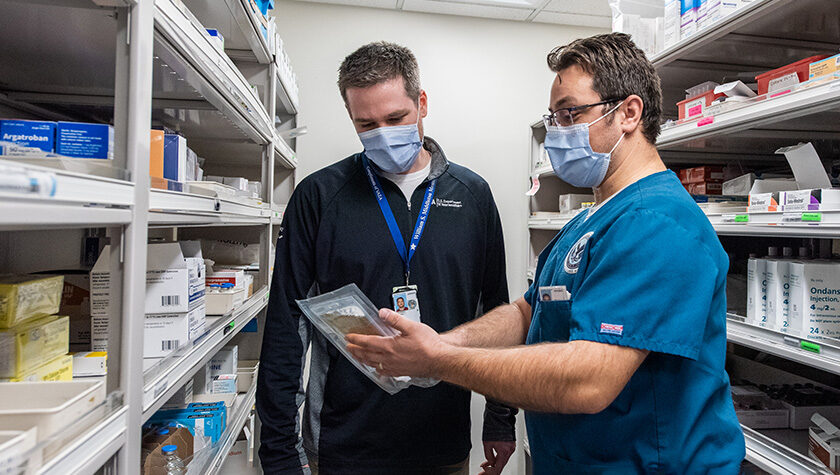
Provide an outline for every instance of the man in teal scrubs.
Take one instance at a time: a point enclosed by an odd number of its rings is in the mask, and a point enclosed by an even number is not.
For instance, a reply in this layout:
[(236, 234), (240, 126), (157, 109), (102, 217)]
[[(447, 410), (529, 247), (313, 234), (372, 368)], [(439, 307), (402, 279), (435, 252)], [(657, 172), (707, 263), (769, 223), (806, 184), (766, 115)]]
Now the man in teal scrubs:
[(540, 256), (533, 284), (524, 297), (443, 335), (383, 309), (380, 316), (402, 333), (398, 338), (384, 338), (356, 335), (348, 337), (348, 346), (357, 357), (386, 374), (435, 377), (525, 409), (534, 473), (737, 473), (745, 454), (744, 438), (733, 408), (726, 365), (725, 292), (728, 260), (709, 221), (660, 158), (654, 145), (660, 129), (661, 99), (659, 77), (644, 55), (625, 34), (606, 34), (575, 41), (548, 54), (548, 64), (556, 74), (551, 91), (545, 146), (557, 176), (575, 186), (593, 188), (597, 204), (568, 223)]

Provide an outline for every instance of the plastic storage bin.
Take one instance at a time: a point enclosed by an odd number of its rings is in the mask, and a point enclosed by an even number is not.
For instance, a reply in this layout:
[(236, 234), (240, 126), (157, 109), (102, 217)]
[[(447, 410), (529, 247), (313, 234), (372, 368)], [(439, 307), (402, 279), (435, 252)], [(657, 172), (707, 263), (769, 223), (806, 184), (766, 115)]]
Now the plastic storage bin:
[(39, 276), (17, 275), (0, 276), (0, 328), (9, 328), (31, 319), (55, 314), (59, 311), (63, 285), (63, 276)]
[(811, 63), (819, 61), (828, 57), (828, 55), (816, 55), (795, 62), (767, 72), (760, 74), (755, 77), (758, 84), (758, 95), (768, 94), (770, 84), (774, 79), (778, 79), (796, 73), (799, 83), (809, 80), (809, 69)]
[(0, 378), (18, 378), (30, 371), (68, 352), (69, 348), (69, 317), (52, 316), (29, 322), (11, 329), (0, 330)]
[(7, 475), (34, 475), (42, 463), (41, 450), (35, 449), (37, 442), (37, 428), (33, 428), (25, 431), (17, 430), (0, 430), (0, 474)]
[(680, 120), (687, 119), (694, 117), (698, 117), (702, 116), (706, 108), (712, 104), (717, 99), (721, 97), (725, 97), (724, 93), (715, 94), (713, 89), (699, 95), (686, 99), (677, 103)]
[(28, 382), (0, 383), (0, 427), (11, 430), (27, 430), (33, 427), (37, 428), (38, 442), (51, 440), (45, 451), (45, 457), (55, 454), (65, 443), (102, 418), (105, 412), (106, 391), (104, 380), (84, 380), (86, 381)]
[(239, 360), (238, 363), (237, 373), (238, 377), (237, 382), (237, 392), (242, 393), (247, 393), (257, 377), (259, 364), (259, 360)]

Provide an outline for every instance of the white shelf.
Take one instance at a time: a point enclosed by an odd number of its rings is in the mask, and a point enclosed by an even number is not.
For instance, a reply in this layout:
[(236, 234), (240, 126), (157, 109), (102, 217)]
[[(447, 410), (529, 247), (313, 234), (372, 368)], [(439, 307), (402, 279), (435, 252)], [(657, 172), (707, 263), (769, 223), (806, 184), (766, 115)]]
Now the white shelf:
[(164, 226), (253, 225), (267, 224), (271, 211), (264, 205), (258, 206), (225, 199), (173, 191), (153, 189), (150, 194), (150, 205), (149, 224), (153, 226)]
[[(711, 213), (706, 215), (719, 235), (750, 236), (769, 236), (798, 238), (829, 237), (840, 237), (840, 210), (829, 211), (785, 212)], [(803, 220), (803, 215), (810, 215), (819, 221), (811, 221)]]
[(54, 181), (54, 191), (51, 196), (26, 195), (0, 192), (0, 230), (40, 229), (51, 228), (91, 227), (129, 224), (132, 217), (131, 209), (133, 202), (134, 184), (126, 181), (105, 178), (32, 165), (19, 164), (0, 159), (0, 165), (18, 168), (22, 174), (29, 172), (39, 173), (51, 176)]
[(127, 424), (127, 407), (122, 407), (65, 447), (38, 471), (39, 475), (59, 475), (93, 473), (102, 467), (104, 463), (118, 451), (124, 443)]
[(551, 218), (535, 218), (533, 217), (529, 218), (528, 225), (529, 229), (536, 230), (560, 230), (577, 215), (575, 214), (563, 217)]
[(299, 104), (292, 99), (292, 95), (289, 93), (290, 87), (286, 82), (285, 77), (280, 72), (280, 67), (278, 64), (277, 69), (277, 77), (278, 87), (276, 88), (277, 102), (277, 113), (284, 112), (289, 115), (297, 115)]
[(248, 418), (255, 403), (256, 383), (256, 378), (247, 393), (237, 395), (236, 400), (229, 413), (227, 427), (217, 446), (211, 454), (207, 454), (207, 459), (202, 456), (202, 460), (196, 461), (195, 458), (188, 467), (188, 474), (193, 473), (201, 475), (215, 475), (219, 473), (231, 449)]
[(814, 341), (752, 325), (744, 322), (742, 316), (728, 313), (727, 326), (727, 339), (732, 342), (822, 370), (840, 376), (840, 340), (833, 344), (822, 341)]
[[(155, 53), (165, 65), (191, 86), (234, 126), (257, 144), (267, 144), (272, 136), (271, 121), (263, 104), (229, 57), (216, 48), (185, 5), (169, 0), (155, 0)], [(216, 131), (198, 121), (181, 121), (179, 117), (174, 119), (188, 138), (203, 138), (208, 135), (212, 138)], [(166, 115), (167, 105), (179, 105), (162, 103), (163, 114), (157, 116), (161, 121), (174, 120)], [(164, 77), (157, 82), (172, 87), (178, 87)], [(193, 105), (192, 110), (205, 109)], [(220, 129), (226, 130), (229, 126)]]
[(225, 51), (234, 58), (268, 65), (273, 59), (272, 49), (260, 30), (261, 22), (256, 12), (250, 8), (248, 0), (184, 0), (185, 3), (206, 28), (217, 28), (222, 34), (225, 41)]
[[(827, 122), (820, 120), (818, 114), (837, 109), (840, 105), (840, 79), (831, 82), (797, 90), (771, 98), (757, 101), (736, 109), (723, 112), (713, 116), (709, 116), (664, 129), (661, 134), (657, 143), (658, 148), (667, 149), (708, 137), (733, 133), (751, 129), (759, 129), (765, 126), (806, 116), (813, 116), (813, 120), (821, 122), (827, 133), (839, 131), (838, 124), (833, 120)], [(785, 133), (776, 131), (776, 136)], [(781, 130), (786, 127), (776, 127)]]
[(746, 459), (760, 468), (772, 474), (809, 474), (832, 475), (831, 471), (821, 463), (795, 451), (787, 446), (772, 439), (754, 430), (742, 425), (746, 446)]
[(274, 142), (275, 154), (275, 158), (280, 165), (286, 168), (293, 169), (297, 167), (298, 161), (297, 157), (295, 153), (282, 137), (276, 134), (275, 135)]
[(143, 422), (147, 420), (181, 387), (222, 347), (230, 340), (268, 304), (268, 288), (264, 287), (259, 290), (238, 309), (230, 315), (222, 317), (213, 327), (192, 345), (177, 352), (146, 372), (143, 399)]

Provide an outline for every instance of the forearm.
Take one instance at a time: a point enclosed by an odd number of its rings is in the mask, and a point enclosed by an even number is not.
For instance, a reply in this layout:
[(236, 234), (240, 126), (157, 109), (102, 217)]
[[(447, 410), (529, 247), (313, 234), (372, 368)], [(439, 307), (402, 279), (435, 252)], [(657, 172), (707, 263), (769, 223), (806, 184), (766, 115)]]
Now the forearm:
[(626, 349), (633, 353), (634, 362), (620, 374), (616, 374), (616, 366), (623, 368), (615, 359), (614, 350), (605, 345), (576, 342), (549, 344), (500, 349), (449, 347), (440, 354), (433, 366), (433, 377), (458, 385), (519, 408), (539, 412), (575, 414), (600, 412), (612, 402), (644, 359), (646, 352)]
[(460, 326), (442, 335), (444, 341), (456, 346), (479, 348), (497, 348), (521, 345), (525, 343), (531, 319), (530, 307), (522, 298), (513, 303), (499, 306), (478, 319)]

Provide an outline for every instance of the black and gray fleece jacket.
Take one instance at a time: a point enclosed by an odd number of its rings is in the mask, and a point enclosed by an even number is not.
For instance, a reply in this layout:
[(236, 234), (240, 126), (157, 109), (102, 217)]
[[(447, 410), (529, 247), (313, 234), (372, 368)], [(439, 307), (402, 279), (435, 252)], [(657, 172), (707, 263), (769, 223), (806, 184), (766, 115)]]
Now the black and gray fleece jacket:
[[(260, 456), (265, 473), (305, 473), (306, 456), (317, 458), (321, 474), (433, 473), (432, 468), (459, 463), (468, 457), (470, 449), (470, 392), (444, 382), (427, 389), (411, 387), (391, 396), (372, 383), (318, 333), (301, 313), (294, 301), (354, 283), (379, 307), (391, 307), (391, 288), (404, 284), (404, 268), (361, 163), (361, 154), (353, 155), (304, 179), (295, 190), (286, 211), (276, 249), (276, 258), (264, 333), (257, 393), (257, 409), (262, 422)], [(437, 179), (436, 192), (426, 227), (411, 264), (411, 283), (417, 285), (423, 322), (442, 333), (508, 301), (503, 237), (499, 215), (488, 184), (478, 175), (447, 160), (439, 145), (427, 136), (423, 145), (432, 155), (429, 179)], [(407, 246), (426, 191), (425, 183), (414, 191), (410, 207), (398, 186), (383, 178), (381, 182)], [(514, 410), (488, 400), (484, 424), (484, 441), (514, 441)], [(304, 392), (303, 370), (306, 349), (311, 342), (312, 350), (308, 389)], [(304, 402), (301, 443), (299, 439), (299, 406)]]

